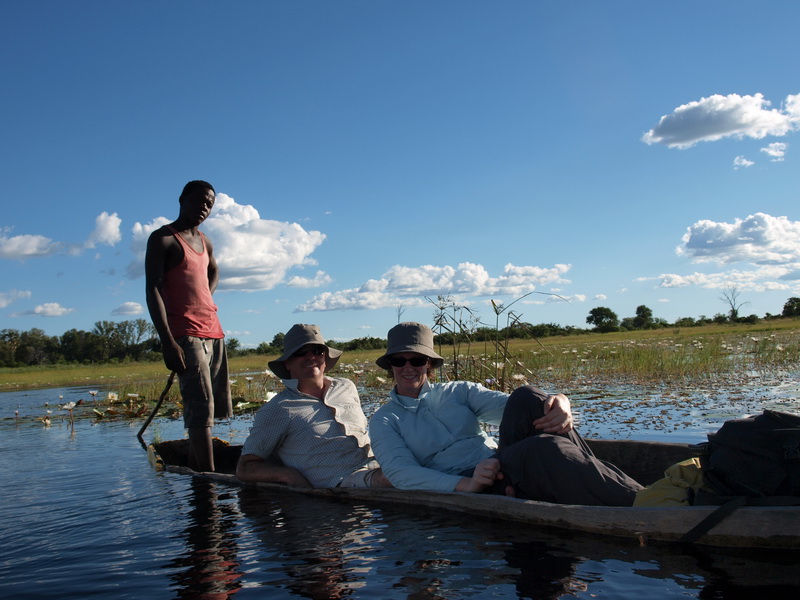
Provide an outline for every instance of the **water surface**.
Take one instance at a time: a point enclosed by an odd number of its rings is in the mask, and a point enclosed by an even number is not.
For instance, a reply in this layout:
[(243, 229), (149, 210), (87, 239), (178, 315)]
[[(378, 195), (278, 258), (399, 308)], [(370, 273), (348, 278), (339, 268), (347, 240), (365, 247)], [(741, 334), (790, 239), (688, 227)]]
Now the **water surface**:
[[(800, 592), (800, 553), (684, 550), (671, 545), (640, 547), (636, 541), (545, 531), (444, 512), (385, 505), (370, 506), (292, 494), (232, 488), (179, 475), (153, 473), (135, 436), (142, 422), (77, 420), (73, 427), (54, 405), (87, 397), (87, 389), (69, 388), (0, 395), (0, 468), (4, 501), (0, 505), (0, 598), (32, 598), (314, 598), (450, 599), (461, 598), (748, 598), (797, 597)], [(646, 417), (641, 394), (634, 400), (622, 393), (604, 413)], [(147, 429), (146, 438), (183, 438), (182, 423), (159, 418)], [(244, 417), (216, 427), (219, 437), (242, 442), (251, 419)], [(719, 416), (721, 408), (708, 407), (709, 419), (700, 419), (680, 435), (696, 442)], [(797, 407), (795, 387), (769, 401)], [(701, 412), (693, 399), (681, 399), (685, 407), (673, 408), (679, 423), (685, 410)], [(37, 419), (46, 413), (45, 401), (52, 412), (49, 428)], [(575, 404), (589, 406), (589, 390)], [(600, 429), (602, 420), (591, 417), (587, 424)], [(729, 401), (726, 410), (736, 412), (735, 401)], [(636, 429), (631, 426), (620, 431), (623, 436)]]

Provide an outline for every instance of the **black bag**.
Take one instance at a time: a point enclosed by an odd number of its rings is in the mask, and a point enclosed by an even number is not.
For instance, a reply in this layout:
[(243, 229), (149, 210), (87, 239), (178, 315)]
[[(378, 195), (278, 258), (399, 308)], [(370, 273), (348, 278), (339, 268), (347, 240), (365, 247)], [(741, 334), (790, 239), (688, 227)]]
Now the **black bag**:
[[(717, 432), (708, 436), (709, 440), (700, 456), (701, 465), (705, 487), (722, 497), (741, 496), (748, 498), (759, 498), (766, 504), (769, 497), (786, 496), (800, 496), (800, 415), (764, 409), (763, 415), (727, 421)], [(707, 502), (698, 497), (694, 504), (707, 503), (719, 504), (719, 501)]]

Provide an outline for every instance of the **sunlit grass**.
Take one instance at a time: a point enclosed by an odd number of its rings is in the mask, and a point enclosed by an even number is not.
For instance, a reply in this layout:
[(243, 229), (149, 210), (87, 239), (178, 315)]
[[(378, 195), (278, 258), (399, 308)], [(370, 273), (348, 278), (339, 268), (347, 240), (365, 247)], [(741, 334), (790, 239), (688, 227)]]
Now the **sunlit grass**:
[[(525, 383), (558, 385), (566, 389), (575, 388), (578, 381), (590, 381), (606, 386), (625, 384), (680, 386), (711, 381), (717, 378), (738, 379), (751, 373), (787, 373), (800, 367), (800, 323), (796, 320), (775, 321), (775, 326), (720, 326), (546, 338), (541, 340), (507, 340), (500, 355), (490, 343), (460, 345), (458, 353), (448, 346), (439, 351), (448, 358), (437, 376), (439, 380), (452, 379), (457, 371), (459, 378), (480, 382), (489, 387), (508, 391)], [(82, 386), (89, 388), (86, 405), (73, 407), (70, 417), (102, 420), (144, 417), (153, 409), (167, 382), (168, 373), (162, 363), (132, 363), (117, 365), (91, 366), (65, 366), (0, 370), (0, 391), (15, 391), (34, 388)], [(283, 388), (281, 382), (267, 370), (267, 361), (277, 357), (251, 355), (230, 359), (231, 389), (235, 414), (254, 412), (270, 397)], [(333, 374), (350, 378), (370, 402), (382, 401), (392, 384), (386, 373), (374, 365), (382, 350), (346, 351)], [(178, 418), (183, 413), (177, 381), (162, 403), (159, 416)], [(52, 417), (43, 410), (38, 420), (49, 422)]]

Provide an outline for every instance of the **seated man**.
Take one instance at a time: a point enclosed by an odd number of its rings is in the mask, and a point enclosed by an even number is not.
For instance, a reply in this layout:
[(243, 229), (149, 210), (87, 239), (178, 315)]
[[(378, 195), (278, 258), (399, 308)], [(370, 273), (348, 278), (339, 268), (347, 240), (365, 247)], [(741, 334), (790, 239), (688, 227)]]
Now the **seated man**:
[(295, 324), (284, 337), (284, 355), (269, 363), (270, 370), (283, 379), (286, 388), (259, 409), (237, 465), (236, 474), (241, 481), (275, 482), (297, 487), (391, 487), (374, 459), (367, 432), (367, 423), (355, 385), (348, 379), (327, 377), (325, 373), (334, 367), (343, 352), (327, 347), (317, 325)]

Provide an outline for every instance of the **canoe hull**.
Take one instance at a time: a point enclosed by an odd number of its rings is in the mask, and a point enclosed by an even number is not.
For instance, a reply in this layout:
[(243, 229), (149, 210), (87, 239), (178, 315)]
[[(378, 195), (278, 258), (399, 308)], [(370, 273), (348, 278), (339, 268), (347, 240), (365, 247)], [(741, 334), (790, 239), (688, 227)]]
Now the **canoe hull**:
[[(611, 507), (556, 504), (491, 495), (377, 488), (331, 488), (317, 489), (293, 488), (278, 484), (241, 482), (231, 472), (197, 473), (186, 466), (185, 460), (177, 459), (184, 452), (186, 440), (157, 444), (149, 451), (151, 462), (169, 472), (187, 474), (230, 485), (255, 488), (285, 493), (297, 493), (353, 502), (398, 504), (459, 512), (485, 518), (524, 523), (532, 526), (584, 532), (633, 540), (638, 544), (653, 542), (675, 542), (716, 509), (712, 506), (653, 508)], [(800, 507), (744, 507), (738, 509), (695, 543), (703, 545), (722, 547), (800, 549)], [(615, 441), (590, 441), (597, 456), (625, 466), (634, 461), (638, 465), (625, 471), (637, 474), (640, 481), (649, 483), (660, 477), (666, 467), (691, 455), (690, 446), (683, 444), (663, 444), (655, 442)], [(217, 442), (215, 450), (220, 471), (230, 470), (230, 463), (234, 465), (242, 448)]]

